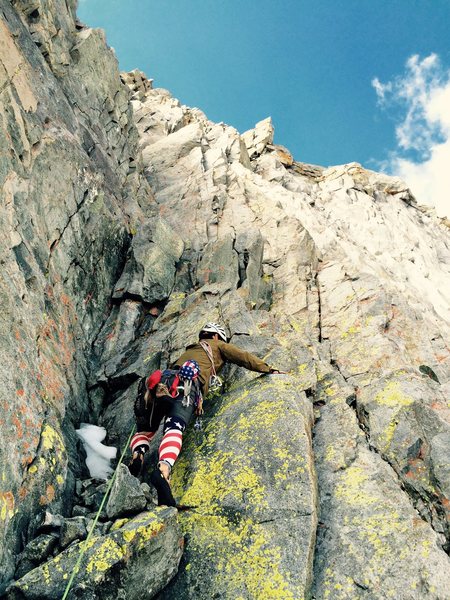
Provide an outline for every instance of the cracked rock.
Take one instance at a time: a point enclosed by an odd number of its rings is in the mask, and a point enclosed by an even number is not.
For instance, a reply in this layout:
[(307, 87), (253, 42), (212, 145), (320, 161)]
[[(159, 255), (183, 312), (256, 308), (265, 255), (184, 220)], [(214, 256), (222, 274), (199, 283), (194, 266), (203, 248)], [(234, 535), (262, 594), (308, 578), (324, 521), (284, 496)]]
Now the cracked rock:
[(140, 512), (145, 509), (147, 503), (147, 499), (143, 491), (140, 486), (138, 479), (131, 475), (128, 468), (125, 465), (121, 464), (118, 469), (116, 477), (113, 485), (110, 494), (106, 507), (106, 512), (109, 518), (113, 519), (123, 515)]

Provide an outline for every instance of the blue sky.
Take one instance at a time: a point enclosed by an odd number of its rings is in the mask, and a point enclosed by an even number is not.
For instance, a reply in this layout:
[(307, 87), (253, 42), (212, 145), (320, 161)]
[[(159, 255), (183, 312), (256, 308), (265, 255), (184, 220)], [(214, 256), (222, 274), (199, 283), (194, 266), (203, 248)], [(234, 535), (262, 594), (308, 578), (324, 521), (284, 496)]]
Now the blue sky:
[[(275, 142), (287, 146), (297, 160), (324, 166), (355, 161), (374, 169), (398, 170), (398, 160), (410, 161), (414, 166), (430, 159), (433, 146), (419, 148), (400, 144), (398, 129), (406, 119), (414, 99), (402, 93), (402, 81), (406, 86), (414, 68), (406, 62), (417, 54), (419, 67), (426, 57), (436, 55), (433, 72), (425, 83), (429, 93), (446, 87), (450, 68), (450, 0), (438, 0), (192, 0), (80, 0), (78, 14), (82, 21), (91, 26), (105, 29), (108, 42), (115, 50), (122, 70), (140, 69), (155, 80), (154, 86), (168, 88), (182, 103), (202, 109), (211, 120), (227, 122), (242, 132), (254, 126), (256, 122), (270, 115), (275, 127)], [(429, 144), (446, 141), (439, 124), (424, 123), (426, 109), (423, 105), (422, 114), (416, 113), (418, 125), (435, 127)]]

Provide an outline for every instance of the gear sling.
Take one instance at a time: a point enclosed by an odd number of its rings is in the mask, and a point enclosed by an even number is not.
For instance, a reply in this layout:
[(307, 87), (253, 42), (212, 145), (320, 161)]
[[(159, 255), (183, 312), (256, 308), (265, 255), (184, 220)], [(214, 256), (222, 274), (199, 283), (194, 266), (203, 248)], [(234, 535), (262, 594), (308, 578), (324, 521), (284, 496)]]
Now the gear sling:
[(167, 369), (163, 371), (159, 370), (152, 373), (148, 378), (144, 378), (140, 381), (137, 395), (134, 406), (134, 411), (136, 419), (137, 431), (156, 432), (163, 417), (165, 416), (182, 420), (186, 428), (195, 409), (201, 405), (201, 392), (198, 378), (191, 380), (181, 379), (179, 370)]

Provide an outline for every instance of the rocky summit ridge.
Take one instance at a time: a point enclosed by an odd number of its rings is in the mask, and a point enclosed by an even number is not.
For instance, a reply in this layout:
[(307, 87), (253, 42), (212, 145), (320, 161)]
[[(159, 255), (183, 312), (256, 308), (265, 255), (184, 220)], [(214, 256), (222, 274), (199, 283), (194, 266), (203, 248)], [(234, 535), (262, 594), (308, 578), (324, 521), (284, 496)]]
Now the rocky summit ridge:
[[(186, 599), (450, 600), (450, 247), (449, 222), (418, 204), (403, 181), (367, 170), (356, 163), (327, 168), (301, 163), (285, 148), (274, 143), (270, 118), (242, 134), (223, 123), (212, 123), (200, 110), (186, 107), (138, 71), (119, 74), (117, 62), (102, 33), (78, 22), (74, 0), (0, 0), (0, 167), (1, 359), (0, 594), (9, 599), (61, 598), (81, 552), (85, 551), (68, 598)], [(174, 494), (190, 511), (156, 507), (152, 489), (121, 467), (91, 538), (85, 541), (108, 485), (89, 476), (75, 431), (82, 421), (105, 426), (108, 444), (123, 448), (133, 425), (132, 405), (140, 378), (174, 359), (207, 320), (223, 321), (233, 342), (287, 371), (289, 375), (263, 376), (228, 365), (224, 393), (207, 400), (202, 432), (190, 430), (173, 475)]]

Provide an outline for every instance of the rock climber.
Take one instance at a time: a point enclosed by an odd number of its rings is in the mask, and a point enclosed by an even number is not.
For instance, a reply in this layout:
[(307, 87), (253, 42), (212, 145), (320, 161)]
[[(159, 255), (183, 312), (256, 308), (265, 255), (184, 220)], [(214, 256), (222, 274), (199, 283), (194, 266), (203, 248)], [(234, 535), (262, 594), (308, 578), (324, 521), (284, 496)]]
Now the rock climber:
[(228, 342), (225, 329), (217, 323), (209, 322), (199, 331), (199, 341), (187, 347), (185, 351), (173, 364), (170, 369), (155, 372), (145, 379), (135, 403), (136, 432), (130, 443), (132, 458), (129, 468), (133, 475), (138, 476), (141, 472), (145, 453), (149, 450), (149, 443), (155, 435), (161, 421), (164, 417), (163, 437), (159, 447), (159, 461), (157, 467), (152, 473), (150, 479), (157, 491), (159, 505), (176, 506), (169, 483), (171, 471), (182, 447), (182, 436), (194, 413), (202, 415), (202, 400), (211, 389), (219, 389), (222, 383), (217, 374), (227, 361), (257, 372), (271, 374), (281, 374), (285, 372), (271, 367), (256, 356)]

